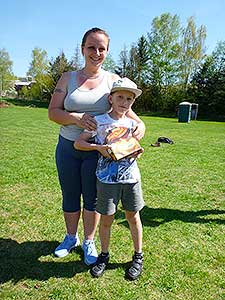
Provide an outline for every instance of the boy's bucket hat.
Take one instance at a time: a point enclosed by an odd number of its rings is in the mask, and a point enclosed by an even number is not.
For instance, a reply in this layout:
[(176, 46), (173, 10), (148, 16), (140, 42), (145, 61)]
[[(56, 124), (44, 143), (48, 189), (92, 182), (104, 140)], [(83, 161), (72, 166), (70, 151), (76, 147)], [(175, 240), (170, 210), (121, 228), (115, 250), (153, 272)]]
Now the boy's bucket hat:
[(138, 89), (136, 84), (128, 78), (126, 77), (124, 77), (113, 83), (112, 90), (111, 88), (111, 93), (118, 91), (128, 91), (132, 92), (135, 96), (135, 98), (136, 98), (141, 95), (142, 91), (143, 90)]

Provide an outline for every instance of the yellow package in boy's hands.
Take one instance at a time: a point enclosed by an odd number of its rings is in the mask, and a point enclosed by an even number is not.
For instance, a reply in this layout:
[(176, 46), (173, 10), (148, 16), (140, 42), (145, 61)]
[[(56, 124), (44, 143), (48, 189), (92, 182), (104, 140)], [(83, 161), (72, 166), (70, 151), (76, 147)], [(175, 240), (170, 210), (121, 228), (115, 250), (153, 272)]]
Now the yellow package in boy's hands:
[(109, 132), (106, 138), (106, 144), (110, 145), (111, 147), (112, 148), (107, 151), (113, 160), (119, 160), (125, 157), (130, 156), (137, 155), (143, 151), (143, 150), (139, 143), (134, 137), (130, 135), (131, 130), (125, 127), (116, 127)]

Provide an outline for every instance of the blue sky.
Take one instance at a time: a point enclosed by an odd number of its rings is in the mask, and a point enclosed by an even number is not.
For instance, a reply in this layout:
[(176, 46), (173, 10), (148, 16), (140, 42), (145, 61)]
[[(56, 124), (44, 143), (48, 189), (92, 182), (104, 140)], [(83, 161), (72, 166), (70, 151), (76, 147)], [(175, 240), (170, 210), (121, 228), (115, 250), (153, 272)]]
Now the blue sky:
[(132, 43), (136, 42), (141, 35), (146, 35), (151, 29), (151, 25), (153, 18), (159, 16), (163, 13), (177, 14), (180, 18), (181, 24), (186, 27), (187, 20), (190, 16), (194, 16), (197, 27), (201, 25), (206, 25), (207, 35), (206, 43), (207, 53), (211, 53), (219, 40), (225, 40), (225, 0), (190, 0), (186, 1), (178, 0), (159, 0), (155, 1), (151, 0), (106, 0), (96, 1), (66, 0), (62, 1), (56, 0), (7, 0), (9, 1), (0, 0), (0, 7), (1, 11), (0, 18), (0, 49), (5, 48), (9, 54), (13, 64), (13, 71), (16, 76), (24, 76), (28, 70), (31, 59), (31, 55), (32, 51), (36, 46), (46, 50), (49, 58), (54, 58), (63, 50), (69, 60), (73, 54), (76, 47), (80, 42), (85, 31), (93, 27), (100, 27), (106, 30), (109, 34), (111, 39), (110, 48), (110, 53), (117, 62), (119, 52), (123, 49), (125, 45), (129, 48)]

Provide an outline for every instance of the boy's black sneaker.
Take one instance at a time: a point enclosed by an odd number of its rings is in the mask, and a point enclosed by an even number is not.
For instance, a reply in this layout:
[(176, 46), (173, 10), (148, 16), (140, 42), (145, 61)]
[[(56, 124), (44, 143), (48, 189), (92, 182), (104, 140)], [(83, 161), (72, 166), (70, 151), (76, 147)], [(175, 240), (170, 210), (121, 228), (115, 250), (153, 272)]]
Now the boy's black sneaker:
[(109, 253), (106, 254), (100, 253), (100, 255), (99, 255), (95, 264), (90, 270), (91, 275), (94, 277), (100, 277), (104, 272), (107, 265), (109, 261)]
[(132, 263), (130, 268), (127, 270), (126, 275), (127, 279), (131, 280), (135, 280), (141, 275), (143, 267), (143, 259), (144, 261), (142, 254), (135, 254), (133, 257)]

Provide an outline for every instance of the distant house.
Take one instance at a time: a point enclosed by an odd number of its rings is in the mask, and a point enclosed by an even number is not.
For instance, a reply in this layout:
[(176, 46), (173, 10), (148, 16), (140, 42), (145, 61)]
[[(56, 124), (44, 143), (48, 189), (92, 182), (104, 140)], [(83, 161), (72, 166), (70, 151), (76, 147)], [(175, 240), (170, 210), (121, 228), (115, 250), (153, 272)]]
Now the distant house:
[(29, 88), (35, 83), (37, 82), (34, 80), (33, 79), (31, 76), (26, 76), (28, 77), (24, 77), (18, 78), (18, 79), (14, 81), (14, 85), (15, 89), (17, 92), (23, 88), (21, 87), (25, 87)]

